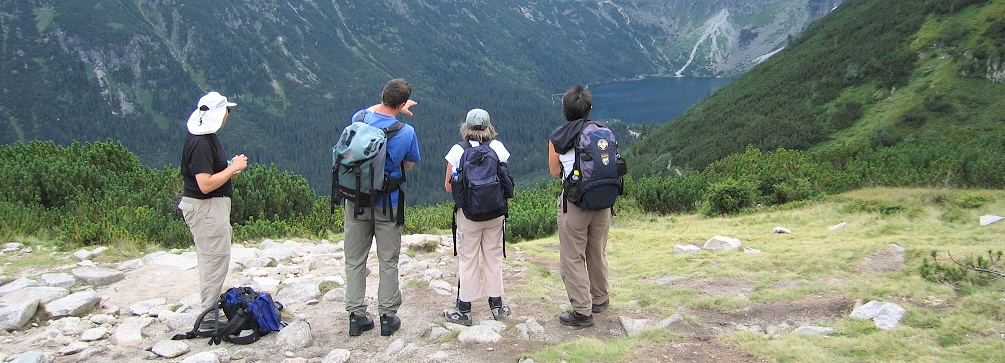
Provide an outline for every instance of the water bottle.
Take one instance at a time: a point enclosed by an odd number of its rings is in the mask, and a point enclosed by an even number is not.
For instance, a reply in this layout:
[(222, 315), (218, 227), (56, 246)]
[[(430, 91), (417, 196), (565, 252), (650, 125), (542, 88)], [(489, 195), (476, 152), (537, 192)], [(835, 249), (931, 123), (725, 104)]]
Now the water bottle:
[(455, 169), (452, 173), (451, 177), (450, 179), (451, 183), (458, 183), (459, 181), (459, 176), (457, 171)]
[(571, 177), (571, 181), (575, 183), (580, 181), (580, 174), (579, 170), (573, 170), (573, 173)]

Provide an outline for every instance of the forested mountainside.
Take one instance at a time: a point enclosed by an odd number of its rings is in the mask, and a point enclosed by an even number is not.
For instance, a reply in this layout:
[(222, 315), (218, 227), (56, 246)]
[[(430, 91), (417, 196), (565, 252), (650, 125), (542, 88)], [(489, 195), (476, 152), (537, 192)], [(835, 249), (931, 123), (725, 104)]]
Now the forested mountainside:
[[(890, 146), (944, 155), (944, 163), (953, 164), (953, 148), (974, 148), (1001, 143), (1005, 106), (1002, 59), (1005, 54), (1005, 2), (998, 0), (939, 0), (921, 1), (849, 0), (794, 39), (788, 47), (645, 138), (631, 150), (637, 174), (661, 174), (678, 167), (700, 169), (713, 162), (750, 146), (767, 152), (777, 149), (817, 150), (838, 167), (856, 154)], [(938, 182), (946, 185), (957, 176), (951, 173)], [(987, 159), (1000, 159), (1003, 155), (987, 155)]]
[(352, 112), (378, 102), (381, 87), (389, 78), (404, 77), (414, 85), (415, 117), (402, 117), (417, 127), (424, 161), (409, 174), (410, 200), (428, 204), (448, 199), (442, 190), (442, 155), (457, 138), (457, 126), (468, 108), (486, 108), (514, 156), (510, 167), (524, 185), (546, 179), (544, 147), (547, 134), (562, 120), (553, 97), (573, 85), (650, 75), (710, 76), (738, 73), (785, 45), (787, 39), (840, 4), (840, 0), (605, 1), (595, 2), (551, 0), (491, 1), (385, 1), (277, 2), (261, 0), (155, 0), (109, 1), (11, 0), (0, 3), (0, 144), (50, 139), (58, 143), (118, 140), (149, 166), (177, 165), (184, 132), (184, 122), (199, 96), (213, 89), (239, 103), (221, 136), (228, 152), (248, 154), (253, 163), (270, 164), (305, 176), (319, 194), (328, 194), (331, 145)]

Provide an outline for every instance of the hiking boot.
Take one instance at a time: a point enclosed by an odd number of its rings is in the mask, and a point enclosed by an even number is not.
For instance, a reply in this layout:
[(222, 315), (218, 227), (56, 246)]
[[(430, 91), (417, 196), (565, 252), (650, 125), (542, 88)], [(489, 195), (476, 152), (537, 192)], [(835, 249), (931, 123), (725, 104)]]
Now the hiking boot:
[(357, 315), (354, 313), (350, 313), (349, 334), (351, 336), (360, 336), (364, 331), (368, 331), (374, 328), (374, 321), (370, 318), (365, 315)]
[(601, 304), (593, 304), (591, 308), (592, 313), (600, 313), (607, 309), (609, 305), (609, 298), (608, 300)]
[(380, 319), (381, 323), (381, 336), (390, 336), (394, 334), (400, 327), (401, 322), (399, 318), (395, 315), (390, 317), (385, 314), (383, 314)]
[(502, 297), (490, 297), (488, 300), (489, 306), (494, 320), (500, 320), (511, 314), (510, 308), (506, 305), (502, 304)]
[(559, 317), (560, 323), (564, 325), (570, 326), (587, 327), (594, 325), (594, 320), (591, 315), (584, 315), (579, 313), (575, 311), (572, 311), (561, 314)]
[(444, 316), (447, 322), (458, 324), (466, 326), (471, 326), (473, 323), (467, 312), (457, 311), (449, 312), (445, 311)]

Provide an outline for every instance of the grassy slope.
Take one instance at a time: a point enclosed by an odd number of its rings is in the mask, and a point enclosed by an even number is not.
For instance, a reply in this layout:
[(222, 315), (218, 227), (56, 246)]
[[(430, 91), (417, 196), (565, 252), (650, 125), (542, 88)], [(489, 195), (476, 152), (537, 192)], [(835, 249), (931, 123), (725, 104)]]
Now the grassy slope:
[[(971, 49), (996, 51), (999, 47), (988, 45), (1002, 42), (998, 33), (985, 31), (1005, 15), (1005, 1), (991, 1), (947, 15), (923, 14), (925, 7), (919, 3), (901, 5), (882, 1), (848, 1), (830, 15), (817, 21), (787, 49), (651, 134), (630, 151), (633, 161), (633, 173), (655, 173), (666, 164), (653, 161), (672, 160), (675, 165), (701, 169), (709, 163), (751, 145), (762, 150), (826, 148), (830, 146), (874, 140), (882, 132), (892, 132), (882, 145), (955, 133), (970, 133), (999, 128), (1005, 108), (1005, 85), (992, 82), (983, 77), (987, 67), (986, 59), (973, 60)], [(862, 114), (849, 121), (838, 121), (834, 116), (849, 103), (861, 104)], [(911, 109), (924, 120), (916, 123), (903, 122), (903, 117)], [(947, 106), (936, 110), (925, 105), (931, 98)], [(969, 77), (960, 76), (965, 68), (976, 69)]]
[[(923, 189), (864, 189), (803, 206), (775, 209), (726, 218), (705, 218), (695, 215), (664, 217), (620, 215), (610, 234), (608, 250), (614, 308), (632, 308), (648, 318), (658, 321), (677, 312), (693, 320), (700, 310), (733, 311), (761, 304), (794, 302), (818, 294), (836, 295), (851, 300), (896, 302), (908, 311), (900, 326), (890, 331), (877, 330), (870, 322), (845, 317), (835, 321), (822, 321), (818, 324), (838, 330), (832, 338), (786, 334), (775, 336), (751, 333), (732, 333), (719, 341), (739, 345), (747, 352), (772, 360), (801, 362), (904, 361), (930, 362), (951, 361), (1002, 361), (1005, 357), (1005, 342), (999, 335), (1005, 331), (1005, 310), (1001, 303), (1005, 282), (960, 293), (947, 286), (924, 281), (916, 271), (930, 251), (950, 252), (956, 257), (981, 254), (1005, 247), (1002, 235), (1005, 223), (982, 227), (977, 222), (979, 215), (1000, 213), (1005, 206), (1005, 191), (958, 191)], [(598, 344), (578, 340), (565, 344), (564, 348), (543, 350), (531, 357), (536, 361), (596, 361), (630, 361), (633, 350), (624, 348), (685, 342), (690, 339), (673, 334), (658, 333)], [(741, 277), (757, 281), (753, 294), (715, 299), (694, 290), (674, 290), (652, 283), (666, 274), (694, 278), (713, 277)], [(863, 258), (892, 244), (907, 248), (906, 264), (895, 272), (879, 275), (865, 274), (857, 270)], [(742, 239), (743, 245), (763, 250), (762, 254), (727, 253), (671, 254), (675, 244), (700, 245), (716, 234)], [(542, 272), (526, 284), (535, 288), (510, 293), (542, 297), (546, 290), (563, 290), (560, 276)], [(531, 253), (557, 261), (557, 236), (518, 244)], [(889, 215), (855, 211), (851, 207), (872, 202), (883, 202), (901, 206), (903, 211)], [(955, 208), (954, 200), (967, 196), (987, 199), (983, 206), (972, 209)], [(799, 286), (787, 289), (767, 288), (773, 282), (794, 282)], [(791, 229), (793, 234), (771, 234), (775, 225)], [(848, 221), (848, 226), (833, 232), (826, 227)], [(572, 356), (554, 355), (579, 349), (587, 350)]]

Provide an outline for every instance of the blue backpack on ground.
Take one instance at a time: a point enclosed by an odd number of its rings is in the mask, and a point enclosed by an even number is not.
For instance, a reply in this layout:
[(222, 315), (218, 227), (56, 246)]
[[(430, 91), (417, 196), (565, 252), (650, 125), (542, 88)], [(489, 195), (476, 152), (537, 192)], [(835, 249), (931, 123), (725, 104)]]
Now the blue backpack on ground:
[[(280, 314), (284, 307), (281, 303), (273, 300), (270, 294), (256, 291), (250, 287), (233, 287), (224, 292), (216, 304), (202, 312), (197, 319), (192, 330), (188, 332), (174, 336), (172, 340), (190, 339), (198, 337), (210, 337), (210, 345), (226, 342), (242, 345), (250, 344), (260, 339), (260, 337), (281, 329), (286, 324), (281, 321)], [(201, 330), (203, 324), (210, 313), (215, 313), (215, 318), (212, 322), (213, 329), (207, 330)], [(220, 313), (221, 309), (228, 320), (225, 324), (220, 322)], [(251, 330), (250, 334), (241, 335), (244, 330)]]
[(473, 221), (487, 221), (503, 216), (508, 216), (508, 200), (514, 196), (514, 183), (506, 163), (501, 162), (496, 152), (486, 142), (474, 147), (469, 141), (462, 141), (457, 144), (464, 149), (459, 161), (456, 173), (452, 176), (451, 181), (452, 196), (455, 203), (454, 218), (452, 224), (456, 255), (456, 214), (459, 209), (467, 219)]
[(399, 191), (398, 225), (404, 225), (404, 194), (400, 187), (405, 182), (404, 169), (400, 178), (392, 178), (384, 174), (386, 161), (389, 157), (387, 150), (387, 141), (405, 125), (399, 121), (386, 128), (380, 128), (367, 124), (363, 119), (372, 112), (364, 110), (358, 113), (355, 121), (344, 129), (338, 141), (333, 148), (332, 185), (332, 213), (341, 199), (351, 200), (355, 205), (354, 217), (361, 215), (366, 207), (374, 207), (382, 198), (390, 202), (390, 192)]
[(572, 171), (564, 181), (563, 212), (567, 211), (567, 203), (572, 203), (582, 209), (594, 211), (613, 207), (618, 196), (623, 195), (623, 184), (622, 177), (627, 171), (626, 165), (618, 150), (618, 144), (612, 131), (604, 124), (594, 121), (588, 121), (583, 124), (583, 128), (575, 144), (575, 159)]

